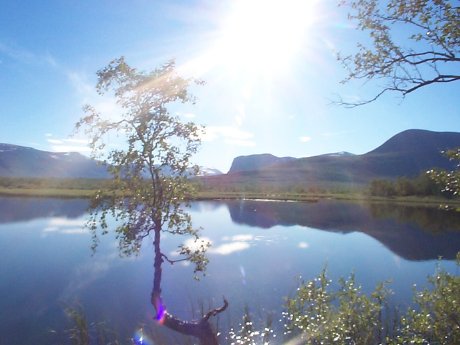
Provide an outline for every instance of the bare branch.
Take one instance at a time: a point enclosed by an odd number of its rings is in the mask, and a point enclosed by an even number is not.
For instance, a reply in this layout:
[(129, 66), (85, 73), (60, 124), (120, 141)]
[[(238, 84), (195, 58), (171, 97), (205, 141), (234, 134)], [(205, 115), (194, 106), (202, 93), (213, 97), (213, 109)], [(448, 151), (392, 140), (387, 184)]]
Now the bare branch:
[[(388, 0), (383, 4), (375, 0), (352, 0), (342, 2), (349, 5), (353, 13), (349, 14), (350, 19), (356, 21), (359, 29), (368, 32), (371, 40), (370, 45), (357, 44), (358, 51), (353, 55), (338, 55), (338, 59), (347, 70), (348, 74), (343, 83), (356, 79), (375, 80), (387, 80), (379, 92), (373, 97), (366, 101), (351, 103), (341, 100), (337, 103), (346, 107), (354, 107), (370, 103), (376, 100), (384, 93), (388, 91), (399, 93), (404, 96), (426, 86), (452, 82), (460, 79), (458, 72), (460, 65), (460, 12), (458, 7), (454, 7), (450, 1), (446, 0), (426, 1)], [(406, 40), (395, 44), (393, 37), (400, 37), (402, 25), (408, 33)]]

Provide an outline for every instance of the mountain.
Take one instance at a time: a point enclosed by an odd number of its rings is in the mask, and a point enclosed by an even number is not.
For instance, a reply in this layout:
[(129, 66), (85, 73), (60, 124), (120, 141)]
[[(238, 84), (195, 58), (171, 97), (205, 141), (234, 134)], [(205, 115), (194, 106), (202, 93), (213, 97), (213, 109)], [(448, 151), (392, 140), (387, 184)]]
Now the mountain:
[(26, 147), (8, 144), (0, 144), (0, 176), (9, 177), (42, 178), (104, 178), (109, 177), (106, 169), (95, 161), (78, 153), (71, 153), (49, 152)]
[(280, 158), (270, 154), (255, 154), (257, 155), (244, 156), (240, 156), (235, 158), (232, 163), (229, 173), (234, 173), (246, 171), (250, 171), (263, 169), (274, 165), (292, 162), (295, 158), (290, 157), (286, 157)]
[(372, 151), (361, 155), (355, 155), (344, 152), (301, 158), (280, 158), (270, 155), (254, 155), (235, 158), (232, 167), (226, 175), (211, 177), (204, 179), (204, 184), (220, 186), (239, 184), (250, 185), (285, 186), (291, 185), (314, 186), (323, 186), (333, 184), (362, 185), (368, 183), (374, 179), (394, 179), (400, 177), (414, 177), (432, 168), (455, 169), (455, 164), (442, 155), (442, 151), (453, 148), (460, 147), (460, 133), (452, 132), (436, 132), (412, 129), (399, 133)]
[[(347, 152), (339, 152), (304, 158), (279, 157), (269, 154), (264, 154), (236, 157), (228, 173), (224, 174), (210, 169), (202, 169), (201, 181), (211, 186), (245, 185), (290, 186), (296, 185), (305, 187), (346, 184), (348, 186), (368, 184), (372, 179), (393, 179), (404, 176), (413, 177), (433, 168), (454, 169), (456, 164), (442, 155), (440, 151), (460, 147), (460, 133), (452, 132), (435, 132), (424, 130), (407, 130), (394, 136), (372, 151), (358, 156)], [(17, 177), (64, 178), (104, 178), (108, 176), (106, 169), (93, 160), (78, 153), (60, 153), (37, 150), (32, 148), (0, 143), (0, 176)]]

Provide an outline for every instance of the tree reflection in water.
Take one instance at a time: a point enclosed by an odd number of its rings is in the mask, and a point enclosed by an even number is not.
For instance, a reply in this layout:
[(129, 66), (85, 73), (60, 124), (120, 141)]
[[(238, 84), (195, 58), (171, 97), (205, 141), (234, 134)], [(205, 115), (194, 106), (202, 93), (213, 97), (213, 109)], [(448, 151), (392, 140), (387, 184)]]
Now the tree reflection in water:
[(178, 318), (171, 314), (166, 308), (165, 304), (162, 299), (161, 294), (162, 266), (165, 257), (161, 250), (160, 244), (161, 238), (159, 233), (155, 233), (154, 246), (155, 253), (154, 266), (154, 274), (153, 287), (151, 297), (151, 302), (156, 311), (156, 319), (158, 323), (168, 328), (178, 332), (184, 335), (193, 336), (199, 339), (201, 345), (217, 345), (218, 341), (217, 336), (209, 321), (210, 318), (226, 310), (228, 303), (225, 299), (222, 307), (213, 309), (209, 311), (198, 320), (190, 321), (185, 321)]

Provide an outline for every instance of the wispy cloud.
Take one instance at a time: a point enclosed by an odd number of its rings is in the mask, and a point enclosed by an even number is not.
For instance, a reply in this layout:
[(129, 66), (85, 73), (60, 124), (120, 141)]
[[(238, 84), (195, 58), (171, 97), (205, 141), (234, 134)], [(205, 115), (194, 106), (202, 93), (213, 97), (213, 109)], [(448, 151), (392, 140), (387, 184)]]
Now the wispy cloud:
[(0, 53), (17, 62), (24, 64), (33, 65), (31, 64), (40, 65), (45, 65), (49, 66), (53, 68), (58, 68), (59, 66), (56, 59), (48, 52), (42, 53), (36, 53), (28, 50), (16, 45), (6, 44), (4, 42), (0, 42)]
[(14, 47), (0, 42), (0, 53), (4, 54), (5, 55), (11, 59), (24, 63), (31, 63), (37, 60), (36, 55), (24, 49), (18, 47)]
[(301, 136), (299, 139), (300, 141), (304, 143), (308, 142), (312, 140), (312, 138), (308, 136)]
[(85, 97), (93, 96), (95, 92), (94, 87), (88, 80), (88, 79), (85, 74), (74, 71), (67, 71), (66, 74), (69, 81), (77, 93), (84, 96)]
[(112, 269), (116, 268), (121, 263), (116, 252), (105, 255), (100, 255), (78, 265), (70, 273), (69, 284), (61, 291), (60, 299), (67, 300), (72, 299), (81, 294), (81, 292), (91, 286), (96, 281), (105, 275)]
[(122, 114), (122, 108), (118, 105), (114, 96), (108, 94), (106, 95), (102, 95), (98, 94), (95, 88), (93, 80), (86, 74), (87, 73), (67, 70), (65, 73), (75, 93), (81, 100), (82, 105), (90, 104), (96, 111), (102, 114), (104, 118), (109, 118), (113, 120), (120, 119)]

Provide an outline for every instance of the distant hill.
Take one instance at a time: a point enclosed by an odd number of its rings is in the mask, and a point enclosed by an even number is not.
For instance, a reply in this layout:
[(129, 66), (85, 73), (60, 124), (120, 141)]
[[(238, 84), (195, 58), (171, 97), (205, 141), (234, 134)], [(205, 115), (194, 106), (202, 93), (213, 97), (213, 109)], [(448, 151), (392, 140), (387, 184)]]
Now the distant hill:
[(8, 144), (0, 144), (0, 176), (7, 177), (46, 178), (104, 178), (109, 177), (106, 169), (95, 161), (78, 153), (64, 153), (43, 151), (27, 147)]
[[(46, 178), (108, 178), (110, 177), (106, 169), (94, 160), (77, 153), (63, 153), (43, 151), (27, 147), (0, 143), (0, 177)], [(213, 176), (222, 174), (219, 170), (200, 167), (199, 176)], [(170, 174), (171, 172), (165, 169), (164, 174)]]
[(452, 132), (436, 132), (412, 129), (402, 132), (394, 136), (377, 148), (365, 154), (355, 155), (345, 152), (336, 153), (304, 158), (280, 158), (270, 155), (254, 155), (235, 158), (231, 168), (227, 174), (203, 179), (204, 183), (211, 186), (225, 186), (238, 184), (251, 185), (285, 186), (290, 185), (312, 186), (347, 185), (361, 185), (369, 183), (372, 179), (394, 179), (400, 177), (414, 177), (432, 168), (453, 169), (455, 164), (442, 155), (442, 151), (460, 146), (460, 133)]

